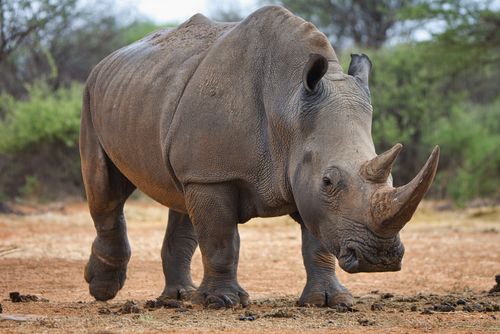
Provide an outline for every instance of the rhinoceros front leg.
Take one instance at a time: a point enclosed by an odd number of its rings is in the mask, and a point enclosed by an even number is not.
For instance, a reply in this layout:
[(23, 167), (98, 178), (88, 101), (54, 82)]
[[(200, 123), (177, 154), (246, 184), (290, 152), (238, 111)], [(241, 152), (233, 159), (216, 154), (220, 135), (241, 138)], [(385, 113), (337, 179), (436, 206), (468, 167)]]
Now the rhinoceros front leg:
[(249, 295), (239, 284), (237, 280), (237, 270), (239, 255), (240, 240), (238, 230), (238, 192), (231, 184), (212, 184), (208, 185), (190, 184), (185, 189), (186, 202), (200, 247), (204, 269), (204, 276), (201, 283), (192, 298), (192, 303), (216, 303), (228, 307), (240, 303), (245, 306), (249, 303)]
[(322, 243), (322, 242), (311, 234), (306, 227), (298, 214), (291, 216), (301, 225), (302, 239), (302, 254), (307, 276), (307, 280), (306, 285), (299, 300), (301, 306), (308, 304), (316, 306), (326, 306), (330, 307), (344, 302), (348, 305), (352, 305), (353, 301), (352, 296), (348, 289), (339, 283), (338, 279), (335, 274), (335, 257)]
[(162, 294), (163, 295), (173, 299), (190, 299), (197, 288), (191, 277), (191, 260), (198, 244), (195, 232), (189, 215), (180, 213), (170, 209), (169, 212), (168, 224), (161, 252), (162, 258), (163, 270), (165, 277), (165, 288)]

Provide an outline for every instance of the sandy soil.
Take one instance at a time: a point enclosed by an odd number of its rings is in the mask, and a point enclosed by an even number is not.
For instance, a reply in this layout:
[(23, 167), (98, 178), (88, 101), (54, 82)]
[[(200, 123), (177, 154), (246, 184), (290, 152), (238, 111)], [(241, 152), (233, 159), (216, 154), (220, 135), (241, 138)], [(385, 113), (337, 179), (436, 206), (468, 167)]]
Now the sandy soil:
[[(136, 201), (127, 204), (125, 210), (133, 254), (129, 265), (127, 282), (114, 300), (107, 302), (95, 302), (88, 292), (88, 286), (83, 277), (83, 268), (88, 258), (95, 231), (85, 203), (46, 206), (43, 214), (29, 207), (17, 207), (29, 215), (0, 215), (0, 301), (3, 311), (0, 315), (0, 333), (38, 332), (110, 333), (137, 332), (151, 333), (166, 330), (189, 333), (198, 331), (223, 332), (306, 332), (368, 333), (465, 332), (500, 331), (500, 293), (488, 293), (495, 286), (495, 275), (500, 275), (500, 207), (482, 207), (463, 210), (437, 210), (443, 203), (423, 203), (413, 219), (400, 234), (406, 248), (402, 271), (393, 273), (348, 274), (337, 268), (338, 279), (355, 295), (354, 310), (298, 307), (296, 303), (306, 280), (300, 253), (300, 228), (290, 218), (256, 219), (240, 227), (241, 242), (239, 282), (253, 298), (253, 304), (247, 309), (205, 309), (185, 303), (179, 308), (154, 309), (145, 305), (148, 300), (154, 301), (162, 291), (164, 282), (161, 266), (160, 252), (168, 210), (152, 202)], [(201, 255), (197, 250), (193, 260), (193, 280), (199, 284), (202, 277)], [(13, 302), (9, 296), (10, 292), (36, 296), (38, 301)], [(131, 307), (123, 308), (127, 301), (134, 301), (138, 313), (126, 314)], [(454, 308), (444, 312), (446, 303)], [(465, 304), (456, 304), (461, 298)]]

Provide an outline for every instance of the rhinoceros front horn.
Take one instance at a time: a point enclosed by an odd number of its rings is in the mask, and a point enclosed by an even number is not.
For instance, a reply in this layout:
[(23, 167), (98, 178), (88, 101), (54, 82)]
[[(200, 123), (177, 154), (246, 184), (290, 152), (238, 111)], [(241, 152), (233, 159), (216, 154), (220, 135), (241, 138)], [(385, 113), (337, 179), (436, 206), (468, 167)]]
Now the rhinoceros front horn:
[[(427, 162), (417, 176), (411, 182), (404, 186), (395, 188), (389, 186), (380, 188), (372, 197), (371, 205), (374, 228), (375, 232), (388, 237), (397, 235), (404, 226), (412, 217), (418, 205), (427, 192), (435, 176), (439, 158), (439, 147), (436, 146)], [(393, 150), (400, 151), (395, 147), (386, 153), (390, 152)], [(392, 159), (393, 154), (389, 154), (390, 158), (385, 158), (388, 160)]]

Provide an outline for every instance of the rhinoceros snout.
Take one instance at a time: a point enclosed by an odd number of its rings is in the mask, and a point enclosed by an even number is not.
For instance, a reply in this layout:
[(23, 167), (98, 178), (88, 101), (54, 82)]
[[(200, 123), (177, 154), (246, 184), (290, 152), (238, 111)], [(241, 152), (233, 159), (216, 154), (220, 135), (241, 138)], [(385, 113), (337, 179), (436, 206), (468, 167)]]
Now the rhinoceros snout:
[(395, 259), (385, 259), (383, 258), (376, 262), (378, 263), (373, 263), (367, 260), (360, 251), (354, 248), (348, 247), (339, 258), (339, 264), (341, 268), (345, 271), (349, 273), (370, 272), (379, 272), (396, 271), (400, 271), (402, 267), (402, 256), (399, 256)]

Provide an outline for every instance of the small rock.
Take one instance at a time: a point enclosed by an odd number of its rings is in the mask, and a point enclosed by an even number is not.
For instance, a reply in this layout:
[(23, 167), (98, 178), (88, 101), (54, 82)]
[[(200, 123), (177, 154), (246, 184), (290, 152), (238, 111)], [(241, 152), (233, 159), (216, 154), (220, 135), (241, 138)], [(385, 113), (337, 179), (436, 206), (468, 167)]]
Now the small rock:
[(495, 278), (497, 284), (500, 285), (500, 275), (496, 275)]
[(371, 305), (371, 310), (374, 311), (381, 311), (383, 310), (383, 306), (380, 304), (375, 303)]
[(496, 284), (490, 291), (489, 289), (489, 294), (492, 294), (500, 292), (500, 284)]
[(249, 319), (246, 317), (240, 317), (239, 320), (242, 321), (246, 321)]
[(411, 305), (411, 310), (412, 312), (416, 312), (417, 310), (417, 306), (413, 305), (412, 307)]
[(383, 293), (381, 296), (382, 299), (386, 299), (393, 298), (394, 296), (393, 294), (389, 293)]
[[(495, 315), (491, 315), (491, 316), (495, 321), (497, 319)], [(1, 313), (1, 312), (0, 311), (0, 313)]]
[(465, 305), (466, 303), (467, 302), (463, 299), (461, 299), (457, 301), (457, 304), (460, 305)]
[(336, 311), (337, 312), (341, 313), (352, 312), (357, 312), (360, 310), (355, 309), (343, 302), (338, 305), (331, 307), (331, 309)]
[(3, 311), (1, 303), (0, 306), (0, 313), (4, 312)]
[(367, 301), (374, 300), (378, 299), (378, 296), (369, 295), (365, 295), (360, 297), (359, 301), (363, 301), (363, 302)]
[(182, 307), (178, 309), (177, 308), (176, 312), (186, 312), (187, 310), (188, 309)]
[(38, 298), (36, 295), (28, 295), (26, 296), (27, 300), (28, 300), (36, 302), (38, 302), (39, 299)]
[(254, 316), (250, 316), (249, 318), (248, 316), (248, 321), (254, 321), (256, 318)]
[(137, 305), (134, 301), (130, 300), (131, 301), (128, 301), (121, 307), (120, 312), (124, 314), (139, 313), (140, 313), (140, 311)]
[(484, 311), (483, 310), (483, 307), (479, 304), (474, 304), (473, 307), (479, 311), (480, 312)]
[(103, 314), (107, 315), (112, 313), (111, 312), (108, 308), (99, 308), (98, 312), (99, 314)]
[(146, 308), (150, 309), (154, 309), (158, 308), (156, 306), (156, 302), (151, 300), (147, 300), (144, 306)]
[(19, 294), (21, 293), (17, 292), (10, 292), (9, 294), (9, 298), (10, 298), (12, 302), (16, 303), (18, 302), (27, 301), (25, 296)]
[(363, 326), (371, 326), (375, 324), (375, 321), (374, 320), (364, 319), (358, 319), (359, 324)]
[(435, 310), (439, 312), (453, 312), (455, 311), (455, 307), (454, 307), (450, 305), (439, 305)]
[(469, 306), (464, 306), (463, 309), (463, 311), (469, 312), (473, 312), (473, 309)]
[(484, 308), (485, 313), (486, 312), (494, 312), (499, 310), (498, 305), (489, 305)]
[(245, 312), (245, 316), (248, 317), (255, 316), (253, 317), (257, 316), (257, 313), (253, 311), (249, 310), (246, 310)]
[(290, 318), (294, 317), (294, 314), (288, 310), (284, 309), (286, 310), (278, 310), (273, 314), (270, 316), (277, 318)]
[(164, 307), (169, 308), (180, 308), (181, 306), (181, 304), (176, 300), (170, 300), (172, 301), (164, 302)]
[(331, 324), (334, 324), (334, 321), (331, 320), (327, 323)]
[(425, 308), (423, 312), (420, 313), (423, 315), (429, 315), (435, 313), (431, 311), (427, 308)]

